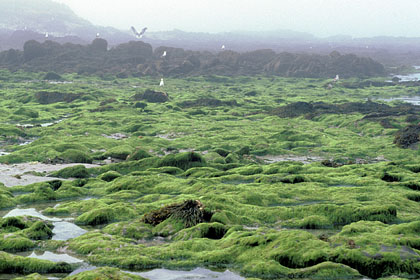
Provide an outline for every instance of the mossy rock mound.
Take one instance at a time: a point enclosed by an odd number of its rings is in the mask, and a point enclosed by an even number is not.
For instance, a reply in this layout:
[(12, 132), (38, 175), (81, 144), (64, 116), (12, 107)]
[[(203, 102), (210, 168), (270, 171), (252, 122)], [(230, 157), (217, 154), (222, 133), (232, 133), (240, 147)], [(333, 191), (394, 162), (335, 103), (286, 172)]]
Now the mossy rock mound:
[(419, 142), (420, 130), (420, 125), (410, 125), (406, 127), (401, 129), (395, 134), (394, 143), (395, 144), (403, 148), (407, 148), (416, 143)]
[(113, 181), (113, 180), (122, 176), (121, 174), (116, 171), (109, 171), (107, 172), (106, 172), (100, 175), (99, 178), (104, 181), (109, 182)]
[(208, 106), (208, 107), (229, 106), (238, 106), (238, 104), (236, 100), (224, 101), (214, 98), (199, 98), (199, 99), (183, 101), (183, 102), (177, 104), (178, 106), (183, 108), (196, 107)]
[(39, 104), (50, 104), (60, 102), (65, 102), (69, 103), (73, 101), (82, 97), (82, 94), (69, 93), (57, 92), (40, 91), (40, 92), (35, 93), (35, 98)]
[(89, 173), (87, 169), (84, 165), (77, 165), (75, 166), (67, 167), (60, 170), (56, 172), (52, 173), (53, 178), (54, 177), (65, 178), (87, 178), (89, 177)]
[(147, 102), (156, 103), (163, 103), (168, 101), (169, 99), (168, 93), (156, 91), (148, 89), (143, 93), (140, 93), (133, 96), (133, 99), (137, 101), (146, 100)]
[(39, 113), (38, 112), (34, 110), (29, 108), (22, 107), (12, 113), (19, 116), (22, 116), (32, 118), (37, 118), (39, 117)]
[(40, 240), (49, 239), (53, 236), (52, 230), (53, 226), (50, 224), (46, 222), (42, 221), (37, 221), (29, 228), (25, 230), (26, 235), (31, 239), (34, 240)]
[(3, 192), (2, 189), (2, 187), (0, 187), (0, 209), (1, 209), (7, 208), (14, 207), (16, 204), (15, 200), (12, 194), (8, 191), (7, 190)]
[(312, 113), (316, 111), (313, 105), (309, 103), (305, 102), (295, 102), (297, 103), (292, 103), (285, 106), (274, 109), (271, 113), (280, 117), (285, 118), (291, 118), (306, 114)]
[(173, 240), (187, 240), (195, 238), (205, 238), (217, 240), (223, 238), (228, 231), (228, 227), (220, 223), (215, 222), (213, 223), (200, 223), (193, 227), (182, 230), (174, 236)]
[(70, 273), (73, 269), (70, 265), (64, 262), (60, 262), (56, 263), (49, 261), (45, 260), (41, 260), (34, 258), (28, 258), (19, 256), (15, 256), (4, 252), (0, 252), (1, 265), (0, 266), (0, 273), (14, 274), (15, 273), (21, 274), (36, 273)]
[(129, 155), (133, 152), (133, 148), (131, 146), (127, 145), (121, 145), (113, 147), (107, 151), (102, 155), (105, 157), (109, 157), (124, 160), (126, 160)]
[(201, 155), (194, 152), (185, 152), (187, 153), (171, 154), (166, 156), (159, 160), (156, 167), (171, 166), (177, 167), (181, 169), (186, 170), (193, 167), (200, 167), (205, 166), (206, 163), (204, 159)]
[(58, 74), (54, 72), (48, 72), (48, 74), (47, 72), (43, 78), (45, 80), (55, 81), (59, 81), (63, 79), (62, 78), (61, 75)]
[(137, 149), (129, 155), (128, 154), (127, 160), (140, 160), (149, 157), (151, 157), (151, 155), (147, 152), (139, 148), (135, 148)]
[(145, 214), (142, 219), (143, 222), (156, 226), (168, 219), (173, 218), (176, 220), (182, 221), (185, 227), (190, 227), (200, 223), (210, 221), (212, 213), (204, 209), (203, 204), (198, 200), (186, 200), (186, 201), (165, 206), (157, 210), (155, 210)]
[(119, 204), (108, 205), (100, 208), (96, 208), (89, 211), (81, 215), (75, 220), (76, 224), (83, 225), (89, 225), (93, 226), (105, 224), (117, 221), (121, 221), (126, 220), (133, 218), (137, 216), (137, 212), (126, 204), (118, 203)]
[[(8, 233), (6, 234), (0, 235), (0, 250), (2, 251), (13, 252), (19, 252), (26, 251), (35, 247), (36, 243), (28, 238), (21, 233)], [(1, 270), (1, 264), (0, 266), (0, 272)]]
[(66, 162), (73, 163), (92, 163), (92, 159), (89, 155), (82, 151), (74, 149), (68, 149), (59, 156)]

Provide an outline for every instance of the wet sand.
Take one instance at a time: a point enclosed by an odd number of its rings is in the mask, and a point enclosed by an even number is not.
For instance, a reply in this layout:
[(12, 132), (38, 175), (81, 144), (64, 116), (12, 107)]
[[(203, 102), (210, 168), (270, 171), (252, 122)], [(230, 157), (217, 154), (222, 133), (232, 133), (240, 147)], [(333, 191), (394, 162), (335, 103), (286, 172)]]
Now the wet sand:
[[(47, 164), (36, 162), (29, 162), (31, 163), (8, 164), (0, 164), (0, 183), (3, 183), (5, 186), (10, 187), (20, 185), (26, 185), (39, 182), (49, 181), (61, 178), (47, 177), (51, 173), (70, 166), (80, 165), (80, 163), (64, 164)], [(82, 164), (87, 168), (97, 167), (100, 165), (90, 164)], [(38, 176), (31, 174), (29, 174), (33, 172), (45, 174), (45, 176)]]

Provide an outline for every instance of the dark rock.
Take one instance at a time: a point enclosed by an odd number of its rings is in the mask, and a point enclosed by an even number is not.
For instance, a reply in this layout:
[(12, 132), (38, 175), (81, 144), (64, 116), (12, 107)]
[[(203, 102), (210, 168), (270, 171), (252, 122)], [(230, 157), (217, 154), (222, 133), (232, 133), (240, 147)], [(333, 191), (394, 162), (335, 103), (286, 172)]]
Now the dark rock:
[(401, 129), (395, 134), (394, 143), (395, 144), (403, 148), (407, 148), (416, 143), (419, 142), (420, 129), (420, 125), (410, 125), (406, 127)]
[(65, 102), (69, 103), (81, 97), (82, 95), (83, 94), (68, 93), (56, 92), (40, 91), (35, 94), (35, 97), (37, 101), (41, 104), (48, 104), (60, 102)]
[(156, 103), (163, 103), (168, 101), (169, 99), (168, 95), (165, 93), (156, 91), (148, 89), (143, 93), (141, 94), (137, 94), (133, 96), (134, 100), (146, 100), (147, 102)]

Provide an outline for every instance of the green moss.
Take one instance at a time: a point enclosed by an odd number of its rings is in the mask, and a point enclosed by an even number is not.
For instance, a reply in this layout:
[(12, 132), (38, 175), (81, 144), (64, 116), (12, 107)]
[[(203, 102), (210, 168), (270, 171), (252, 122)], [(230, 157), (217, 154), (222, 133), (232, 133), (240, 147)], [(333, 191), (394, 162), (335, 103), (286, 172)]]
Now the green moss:
[(131, 146), (127, 145), (120, 145), (113, 147), (103, 154), (104, 157), (109, 157), (124, 160), (133, 152), (133, 148)]
[(128, 205), (121, 203), (116, 203), (118, 204), (113, 204), (109, 206), (105, 206), (100, 208), (91, 210), (79, 216), (75, 221), (77, 224), (84, 225), (97, 225), (106, 224), (111, 222), (125, 220), (133, 218), (137, 216), (137, 214), (134, 209)]
[(196, 153), (192, 152), (188, 152), (184, 153), (181, 153), (173, 155), (173, 154), (168, 155), (159, 160), (156, 167), (171, 166), (177, 167), (181, 169), (186, 170), (190, 168), (195, 167), (205, 166), (205, 162), (204, 158), (200, 155)]
[(127, 159), (130, 160), (140, 160), (149, 157), (151, 157), (151, 155), (145, 151), (139, 148), (135, 148), (137, 149), (129, 155)]
[(99, 178), (102, 180), (106, 181), (107, 182), (113, 181), (115, 179), (122, 176), (121, 175), (121, 174), (115, 171), (110, 171), (106, 172), (102, 174), (101, 174)]
[(35, 247), (36, 244), (32, 241), (26, 237), (21, 234), (16, 234), (11, 233), (7, 234), (3, 234), (3, 235), (0, 241), (0, 250), (5, 251), (12, 252), (16, 252), (25, 251), (34, 247)]
[(56, 172), (52, 173), (52, 176), (56, 177), (65, 178), (87, 178), (89, 177), (89, 173), (85, 166), (83, 165), (75, 165), (77, 166), (67, 167), (62, 169)]
[(89, 155), (82, 151), (73, 149), (68, 149), (59, 156), (64, 159), (66, 162), (77, 163), (92, 163), (92, 159)]
[(36, 221), (32, 226), (27, 229), (23, 231), (30, 239), (35, 240), (49, 239), (53, 236), (52, 229), (52, 225), (42, 221)]
[(0, 257), (2, 261), (0, 263), (0, 273), (14, 274), (15, 273), (24, 274), (35, 273), (33, 272), (42, 273), (69, 273), (73, 270), (70, 265), (66, 263), (54, 263), (49, 261), (32, 258), (28, 258), (17, 256), (11, 255), (4, 252), (0, 252)]

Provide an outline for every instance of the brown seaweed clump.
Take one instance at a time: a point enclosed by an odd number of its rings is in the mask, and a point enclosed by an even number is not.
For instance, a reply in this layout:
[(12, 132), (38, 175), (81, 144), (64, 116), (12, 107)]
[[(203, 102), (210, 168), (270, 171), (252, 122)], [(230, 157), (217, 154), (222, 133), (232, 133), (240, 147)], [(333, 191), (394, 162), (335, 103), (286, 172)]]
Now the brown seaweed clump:
[(213, 214), (205, 209), (203, 205), (199, 200), (185, 200), (184, 202), (180, 203), (171, 204), (145, 214), (142, 219), (143, 222), (155, 226), (159, 224), (169, 218), (172, 217), (183, 222), (186, 227), (191, 227), (197, 224), (204, 222), (208, 222)]

